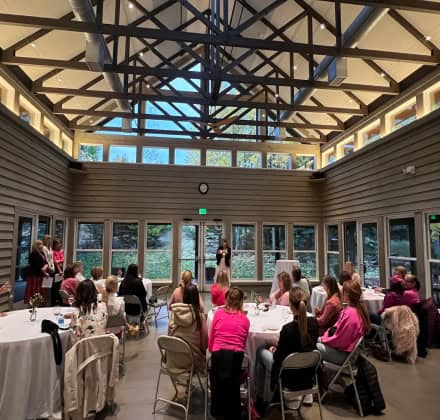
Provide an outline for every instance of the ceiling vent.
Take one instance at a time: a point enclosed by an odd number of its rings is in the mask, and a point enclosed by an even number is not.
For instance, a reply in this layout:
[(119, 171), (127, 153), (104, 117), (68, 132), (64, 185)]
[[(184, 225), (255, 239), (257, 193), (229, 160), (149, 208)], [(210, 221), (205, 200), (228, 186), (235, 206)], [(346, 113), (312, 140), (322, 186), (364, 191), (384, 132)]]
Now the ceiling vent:
[(340, 86), (345, 80), (348, 76), (348, 70), (347, 59), (343, 57), (344, 58), (337, 58), (333, 60), (328, 69), (328, 81), (331, 86)]
[(86, 40), (86, 55), (85, 60), (88, 67), (90, 71), (99, 72), (103, 72), (104, 67), (105, 57), (104, 58), (105, 53), (103, 49), (99, 43), (92, 41)]

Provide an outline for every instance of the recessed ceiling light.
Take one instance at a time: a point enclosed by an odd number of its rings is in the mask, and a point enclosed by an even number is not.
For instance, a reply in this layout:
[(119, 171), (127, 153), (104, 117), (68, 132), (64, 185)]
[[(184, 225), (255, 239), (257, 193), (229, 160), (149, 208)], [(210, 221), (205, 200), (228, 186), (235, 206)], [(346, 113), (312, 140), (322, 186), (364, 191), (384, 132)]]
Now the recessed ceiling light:
[(275, 97), (278, 98), (279, 96), (279, 94), (277, 93), (275, 93)]
[(94, 124), (94, 120), (90, 120), (91, 125), (93, 122)]
[(426, 41), (430, 41), (431, 40), (431, 36), (430, 35), (426, 35), (425, 37)]
[(62, 82), (62, 80), (60, 77), (58, 78), (57, 79), (58, 82)]
[(386, 78), (384, 77), (386, 76), (384, 72), (381, 72), (380, 75), (382, 78)]
[(151, 86), (148, 82), (146, 85), (146, 86), (148, 89), (152, 87)]
[(298, 67), (295, 65), (293, 67), (294, 70), (297, 70)]
[(35, 43), (31, 43), (31, 47), (34, 48), (36, 47), (36, 44)]
[(326, 25), (323, 23), (320, 24), (320, 29), (322, 30), (326, 28)]
[(134, 6), (130, 1), (128, 4), (128, 6), (131, 10)]
[(141, 58), (143, 56), (143, 52), (140, 52), (139, 55)]
[(349, 103), (353, 103), (354, 102), (353, 99), (349, 99)]

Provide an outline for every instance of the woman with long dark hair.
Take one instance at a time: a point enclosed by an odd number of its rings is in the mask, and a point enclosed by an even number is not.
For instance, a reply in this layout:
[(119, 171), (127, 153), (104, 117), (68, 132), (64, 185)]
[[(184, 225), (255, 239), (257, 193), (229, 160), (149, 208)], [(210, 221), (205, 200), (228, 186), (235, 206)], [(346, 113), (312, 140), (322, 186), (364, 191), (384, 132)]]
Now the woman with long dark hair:
[(305, 292), (307, 299), (310, 297), (310, 286), (308, 280), (302, 276), (302, 273), (300, 268), (295, 266), (292, 270), (292, 288), (300, 288)]
[(371, 327), (370, 320), (366, 307), (361, 301), (362, 291), (360, 284), (355, 280), (344, 281), (343, 288), (343, 301), (348, 304), (341, 312), (336, 324), (325, 332), (317, 346), (318, 349), (321, 353), (322, 359), (337, 364), (342, 364), (348, 355), (355, 347), (359, 339), (369, 332)]
[(329, 328), (335, 324), (338, 319), (340, 311), (342, 310), (341, 295), (338, 284), (335, 277), (327, 275), (323, 280), (323, 287), (326, 292), (327, 296), (327, 300), (322, 308), (316, 308), (315, 312), (316, 317), (319, 327), (320, 336)]
[[(182, 338), (190, 345), (194, 359), (196, 371), (203, 372), (205, 364), (205, 355), (208, 343), (208, 331), (206, 319), (200, 306), (200, 299), (198, 289), (196, 285), (190, 284), (184, 290), (183, 299), (183, 303), (175, 303), (171, 305), (170, 317), (168, 330), (170, 335)], [(167, 365), (171, 362), (174, 367), (184, 368), (187, 366), (182, 366), (182, 363), (177, 354), (177, 358), (167, 359)]]
[[(144, 314), (147, 312), (147, 300), (146, 302), (147, 295), (146, 290), (139, 276), (138, 267), (136, 264), (130, 264), (127, 269), (125, 276), (119, 288), (118, 296), (130, 295), (134, 295), (138, 297), (142, 306)], [(126, 314), (134, 316), (138, 315), (138, 309), (136, 305), (128, 304), (125, 307)]]
[(75, 301), (74, 305), (77, 310), (73, 316), (73, 324), (74, 334), (77, 339), (80, 339), (92, 336), (105, 334), (108, 315), (107, 313), (106, 304), (102, 302), (97, 303), (97, 292), (94, 284), (91, 280), (87, 279), (78, 284), (76, 291)]
[(222, 241), (217, 250), (216, 257), (217, 266), (214, 279), (215, 281), (220, 272), (224, 272), (227, 273), (229, 285), (231, 280), (231, 249), (226, 238), (223, 238)]

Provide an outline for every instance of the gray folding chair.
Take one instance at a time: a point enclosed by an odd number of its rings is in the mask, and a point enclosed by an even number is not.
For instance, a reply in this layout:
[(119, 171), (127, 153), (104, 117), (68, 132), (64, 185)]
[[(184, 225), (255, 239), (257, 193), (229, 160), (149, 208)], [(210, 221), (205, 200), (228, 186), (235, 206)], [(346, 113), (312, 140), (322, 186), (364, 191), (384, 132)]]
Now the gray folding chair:
[[(293, 353), (289, 355), (283, 360), (279, 374), (278, 381), (282, 419), (285, 420), (286, 413), (290, 412), (297, 413), (301, 416), (300, 412), (305, 396), (309, 394), (317, 394), (320, 415), (320, 419), (323, 419), (322, 413), (321, 398), (319, 389), (317, 372), (321, 361), (321, 356), (318, 350), (314, 350), (310, 352)], [(314, 372), (312, 380), (312, 387), (299, 390), (291, 390), (283, 385), (283, 374), (292, 371), (307, 369), (314, 369)], [(295, 401), (300, 398), (299, 406), (295, 409), (291, 409), (286, 407), (285, 403), (291, 401)]]
[[(250, 369), (250, 360), (248, 356), (244, 354), (241, 370), (247, 372), (246, 380), (240, 384), (240, 397), (242, 401), (246, 401), (247, 405), (248, 416), (248, 420), (251, 420), (251, 402)], [(211, 396), (210, 390), (209, 373), (211, 369), (211, 357), (207, 355), (206, 364), (206, 368), (205, 401), (205, 414), (204, 419), (207, 420), (208, 418), (208, 401), (210, 394)]]
[(116, 315), (108, 316), (106, 328), (107, 332), (115, 334), (119, 339), (119, 341), (122, 346), (122, 350), (119, 354), (120, 358), (120, 371), (123, 375), (125, 371), (125, 354), (126, 332), (126, 320), (124, 314), (118, 314)]
[(163, 286), (158, 288), (156, 292), (153, 292), (152, 296), (151, 296), (149, 304), (151, 312), (155, 322), (156, 329), (158, 325), (157, 320), (165, 318), (165, 316), (158, 318), (162, 308), (165, 308), (166, 312), (166, 316), (169, 320), (168, 302), (168, 298), (170, 290), (170, 286)]
[[(188, 343), (179, 337), (167, 336), (159, 336), (157, 341), (161, 355), (160, 365), (156, 388), (153, 412), (155, 414), (158, 401), (166, 403), (183, 409), (185, 413), (185, 420), (188, 419), (189, 410), (191, 398), (192, 384), (194, 373), (194, 361), (191, 349)], [(187, 393), (186, 403), (185, 404), (162, 397), (158, 397), (160, 381), (162, 375), (169, 376), (177, 394), (178, 392), (176, 384), (184, 386)], [(169, 361), (172, 356), (179, 361), (179, 365), (184, 367), (169, 367)], [(195, 372), (202, 390), (204, 390), (200, 376), (198, 372)]]
[(389, 337), (391, 335), (391, 331), (388, 330), (384, 325), (380, 325), (374, 324), (372, 322), (371, 327), (375, 332), (373, 336), (370, 340), (370, 341), (375, 342), (378, 337), (381, 345), (387, 353), (388, 355), (388, 361), (392, 361), (392, 354)]
[(323, 401), (327, 395), (332, 385), (334, 384), (341, 374), (349, 374), (354, 388), (355, 396), (359, 411), (361, 417), (363, 417), (363, 412), (356, 383), (355, 377), (357, 373), (357, 369), (355, 365), (358, 357), (360, 353), (361, 346), (363, 341), (363, 336), (358, 341), (352, 352), (348, 354), (344, 362), (340, 365), (325, 361), (324, 362), (324, 367), (337, 372), (336, 373), (329, 384), (327, 391), (324, 392), (321, 399)]
[(149, 327), (147, 322), (147, 318), (146, 314), (144, 314), (142, 305), (140, 300), (138, 296), (134, 295), (127, 295), (123, 296), (124, 298), (125, 306), (127, 309), (127, 305), (134, 305), (138, 307), (138, 315), (130, 315), (126, 313), (126, 316), (128, 323), (138, 323), (141, 329), (145, 331), (149, 334), (150, 332)]

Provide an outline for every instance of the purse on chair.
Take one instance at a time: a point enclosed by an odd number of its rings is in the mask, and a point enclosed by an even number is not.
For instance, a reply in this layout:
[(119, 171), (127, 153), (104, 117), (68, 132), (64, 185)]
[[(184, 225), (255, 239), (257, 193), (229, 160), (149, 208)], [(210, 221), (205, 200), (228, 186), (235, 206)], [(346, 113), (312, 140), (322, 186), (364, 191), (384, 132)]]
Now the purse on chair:
[(59, 328), (57, 324), (49, 320), (43, 320), (41, 326), (41, 332), (50, 334), (52, 339), (54, 354), (56, 365), (61, 365), (62, 359), (62, 346), (58, 331)]

